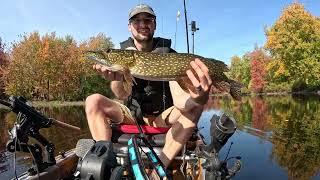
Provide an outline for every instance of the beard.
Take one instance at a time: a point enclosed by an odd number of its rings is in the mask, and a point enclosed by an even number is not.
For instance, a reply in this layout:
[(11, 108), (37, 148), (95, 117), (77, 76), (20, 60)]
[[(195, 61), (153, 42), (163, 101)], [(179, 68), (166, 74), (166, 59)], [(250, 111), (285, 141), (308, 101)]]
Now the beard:
[(137, 33), (133, 33), (133, 37), (139, 42), (147, 42), (152, 41), (153, 36), (154, 34), (155, 33), (149, 30), (145, 31), (141, 30), (142, 31), (137, 31)]

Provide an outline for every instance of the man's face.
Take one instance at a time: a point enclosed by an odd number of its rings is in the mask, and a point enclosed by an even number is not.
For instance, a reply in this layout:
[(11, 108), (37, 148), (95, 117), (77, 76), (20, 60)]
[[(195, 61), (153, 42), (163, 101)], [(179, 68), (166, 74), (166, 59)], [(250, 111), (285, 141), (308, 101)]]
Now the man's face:
[(129, 30), (132, 34), (134, 39), (136, 39), (138, 42), (149, 41), (153, 38), (154, 32), (156, 28), (156, 24), (155, 20), (157, 20), (153, 16), (147, 13), (140, 13), (138, 14), (129, 20), (129, 26), (128, 24)]

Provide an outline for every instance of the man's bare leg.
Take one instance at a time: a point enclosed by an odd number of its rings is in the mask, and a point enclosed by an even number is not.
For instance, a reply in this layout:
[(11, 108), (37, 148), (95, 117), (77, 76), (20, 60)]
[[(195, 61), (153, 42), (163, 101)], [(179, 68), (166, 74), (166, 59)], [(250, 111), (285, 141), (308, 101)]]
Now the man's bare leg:
[(121, 109), (120, 109), (118, 104), (111, 100), (99, 94), (94, 94), (87, 97), (85, 103), (85, 107), (86, 115), (90, 131), (93, 138), (93, 139), (97, 141), (102, 140), (111, 140), (112, 132), (110, 125), (111, 120), (116, 123), (118, 122), (122, 122), (124, 118)]
[(175, 124), (171, 127), (167, 133), (164, 147), (159, 157), (162, 161), (165, 167), (168, 167), (171, 162), (181, 150), (186, 143), (190, 138), (196, 125), (196, 123), (182, 115), (181, 115)]
[[(166, 167), (168, 167), (170, 163), (181, 150), (186, 143), (190, 138), (193, 132), (193, 131), (197, 124), (198, 117), (192, 117), (190, 116), (186, 117), (186, 116), (181, 114), (181, 111), (176, 108), (174, 108), (171, 112), (167, 118), (167, 122), (165, 123), (168, 123), (172, 125), (168, 132), (166, 136), (165, 143), (164, 147), (159, 157), (165, 166)], [(158, 126), (158, 127), (163, 125), (164, 119), (160, 118), (157, 118), (154, 123), (154, 125)]]

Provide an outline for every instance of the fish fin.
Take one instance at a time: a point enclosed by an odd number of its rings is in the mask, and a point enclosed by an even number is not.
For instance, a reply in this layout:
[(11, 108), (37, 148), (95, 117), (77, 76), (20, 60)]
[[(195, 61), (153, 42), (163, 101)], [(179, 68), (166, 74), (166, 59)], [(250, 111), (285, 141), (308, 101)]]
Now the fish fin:
[(230, 87), (231, 87), (230, 83), (229, 83), (225, 81), (214, 81), (213, 84), (213, 86), (217, 89), (222, 92), (226, 92), (229, 93), (230, 91)]
[(109, 70), (115, 72), (120, 72), (125, 73), (125, 72), (128, 68), (125, 67), (120, 65), (113, 65), (109, 67), (106, 68)]
[(230, 70), (226, 64), (222, 61), (211, 58), (206, 58), (206, 60), (207, 60), (214, 63), (215, 68), (218, 69), (223, 72), (228, 72)]
[(137, 85), (137, 83), (134, 77), (131, 75), (132, 82), (136, 85)]
[(134, 82), (136, 85), (136, 82), (134, 78), (130, 72), (129, 68), (127, 67), (123, 67), (123, 71), (122, 69), (123, 75), (123, 85), (124, 89), (127, 93), (131, 92), (133, 84)]

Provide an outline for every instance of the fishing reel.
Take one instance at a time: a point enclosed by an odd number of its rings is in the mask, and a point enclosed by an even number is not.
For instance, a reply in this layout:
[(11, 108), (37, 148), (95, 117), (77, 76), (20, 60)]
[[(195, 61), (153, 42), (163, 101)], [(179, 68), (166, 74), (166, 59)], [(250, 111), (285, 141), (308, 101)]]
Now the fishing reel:
[[(19, 151), (24, 152), (31, 153), (34, 158), (34, 162), (35, 166), (29, 169), (29, 174), (33, 175), (37, 172), (41, 172), (48, 167), (56, 164), (54, 154), (55, 146), (39, 133), (40, 128), (47, 128), (51, 126), (53, 122), (53, 119), (48, 118), (43, 115), (37, 111), (29, 104), (25, 98), (18, 96), (19, 97), (12, 96), (9, 98), (9, 102), (1, 100), (0, 103), (10, 108), (13, 112), (17, 114), (16, 122), (13, 127), (9, 132), (10, 136), (10, 140), (8, 140), (6, 147), (9, 152), (13, 152)], [(30, 137), (36, 139), (44, 148), (44, 153), (40, 145), (36, 143), (31, 145), (28, 142)], [(43, 152), (45, 156), (43, 159)]]
[(77, 142), (76, 149), (76, 154), (79, 158), (76, 170), (74, 174), (75, 180), (82, 180), (86, 179), (95, 180), (100, 180), (115, 179), (116, 174), (120, 174), (123, 173), (119, 171), (120, 166), (117, 162), (117, 160), (113, 150), (112, 141), (97, 141), (97, 142), (92, 139), (81, 139)]
[[(221, 149), (227, 142), (229, 138), (233, 135), (236, 130), (236, 122), (223, 113), (221, 116), (213, 115), (211, 120), (211, 124), (210, 131), (211, 139), (210, 143), (202, 145), (198, 147), (197, 152), (198, 156), (203, 158), (205, 162), (201, 166), (206, 170), (205, 175), (206, 179), (231, 179), (236, 173), (240, 171), (241, 167), (241, 160), (240, 162), (241, 157), (237, 156), (228, 158), (229, 153), (231, 149), (232, 141), (229, 147), (228, 152), (224, 160), (220, 160), (218, 155)], [(228, 161), (232, 159), (236, 159), (234, 164), (230, 169), (228, 166)]]

